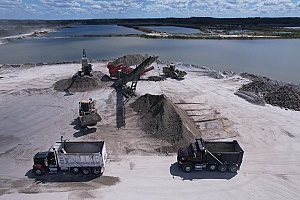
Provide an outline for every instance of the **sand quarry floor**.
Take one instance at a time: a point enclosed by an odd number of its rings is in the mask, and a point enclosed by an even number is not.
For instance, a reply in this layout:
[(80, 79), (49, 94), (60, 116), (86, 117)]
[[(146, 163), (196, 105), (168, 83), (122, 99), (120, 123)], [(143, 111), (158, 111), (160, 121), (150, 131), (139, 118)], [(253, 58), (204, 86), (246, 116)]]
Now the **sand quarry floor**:
[[(63, 79), (70, 78), (80, 68), (80, 64), (61, 64), (27, 68), (13, 67), (1, 67), (0, 91), (0, 199), (165, 199), (252, 199), (300, 199), (300, 112), (282, 109), (270, 105), (262, 106), (254, 105), (233, 94), (242, 84), (249, 83), (248, 79), (235, 76), (216, 79), (205, 76), (198, 69), (186, 67), (187, 75), (183, 81), (168, 79), (164, 81), (139, 81), (137, 87), (137, 96), (126, 103), (126, 126), (119, 129), (116, 126), (116, 93), (108, 81), (91, 91), (70, 93), (54, 90), (54, 83)], [(186, 130), (190, 130), (193, 134), (188, 136), (191, 141), (198, 136), (206, 139), (237, 140), (245, 151), (242, 167), (237, 174), (202, 171), (185, 173), (176, 165), (176, 153), (167, 150), (157, 151), (162, 147), (173, 145), (173, 141), (147, 133), (140, 125), (142, 116), (129, 105), (147, 93), (154, 95), (164, 95), (185, 118), (182, 122)], [(37, 178), (31, 171), (33, 163), (32, 158), (39, 151), (46, 151), (61, 136), (71, 141), (105, 140), (108, 153), (108, 160), (104, 174), (99, 177), (69, 174), (71, 173), (48, 174)], [(78, 102), (82, 99), (91, 97), (97, 101), (97, 107), (102, 119), (96, 126), (84, 131), (79, 128), (76, 122), (78, 114)], [(95, 71), (109, 74), (105, 62), (93, 63)], [(147, 75), (159, 75), (158, 67)], [(148, 124), (149, 130), (153, 126)]]

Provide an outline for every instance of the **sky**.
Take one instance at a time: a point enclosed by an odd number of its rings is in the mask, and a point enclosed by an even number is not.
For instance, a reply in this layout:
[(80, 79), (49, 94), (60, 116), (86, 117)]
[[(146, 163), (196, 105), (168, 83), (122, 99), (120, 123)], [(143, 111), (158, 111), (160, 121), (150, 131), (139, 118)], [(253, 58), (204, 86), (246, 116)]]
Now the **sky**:
[(101, 19), (124, 18), (156, 18), (177, 17), (181, 18), (192, 17), (213, 17), (220, 18), (251, 17), (300, 17), (300, 0), (126, 0), (122, 1), (116, 0), (0, 0), (0, 19), (75, 19)]

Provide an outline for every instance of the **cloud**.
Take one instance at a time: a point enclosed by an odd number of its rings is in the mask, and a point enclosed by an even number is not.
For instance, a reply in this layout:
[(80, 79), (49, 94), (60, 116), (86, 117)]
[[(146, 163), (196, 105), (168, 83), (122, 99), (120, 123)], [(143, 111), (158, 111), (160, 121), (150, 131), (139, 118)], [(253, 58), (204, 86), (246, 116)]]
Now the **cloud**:
[(0, 5), (17, 5), (22, 3), (22, 0), (0, 0)]
[(40, 1), (44, 6), (57, 8), (74, 7), (79, 7), (80, 5), (81, 4), (76, 1), (72, 0), (63, 0), (65, 1), (57, 0), (40, 0)]
[(271, 17), (286, 16), (299, 16), (300, 10), (300, 0), (0, 0), (0, 18), (19, 18), (58, 19), (72, 19), (101, 18), (123, 18), (121, 17), (132, 18), (159, 17), (186, 17), (195, 16), (226, 17), (242, 17), (257, 16), (262, 17), (267, 16)]
[(22, 5), (22, 0), (0, 0), (0, 9), (3, 8), (12, 8)]

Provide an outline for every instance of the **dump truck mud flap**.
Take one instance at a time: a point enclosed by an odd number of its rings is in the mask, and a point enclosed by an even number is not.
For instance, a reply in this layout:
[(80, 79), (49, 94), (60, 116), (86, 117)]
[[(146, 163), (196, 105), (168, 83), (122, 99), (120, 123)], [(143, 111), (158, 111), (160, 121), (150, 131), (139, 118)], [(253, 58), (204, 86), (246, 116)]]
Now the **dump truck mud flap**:
[(80, 115), (79, 119), (81, 126), (90, 126), (98, 124), (96, 123), (100, 121), (101, 121), (102, 118), (101, 117), (98, 113), (92, 113), (87, 115), (81, 116)]

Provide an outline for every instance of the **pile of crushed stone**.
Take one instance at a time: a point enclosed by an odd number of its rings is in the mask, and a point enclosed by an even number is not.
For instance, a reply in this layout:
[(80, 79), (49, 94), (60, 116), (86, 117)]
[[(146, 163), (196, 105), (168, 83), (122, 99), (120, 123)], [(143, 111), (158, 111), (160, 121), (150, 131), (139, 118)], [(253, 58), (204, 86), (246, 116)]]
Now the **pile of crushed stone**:
[(110, 63), (115, 66), (122, 64), (124, 65), (122, 66), (128, 67), (141, 64), (144, 60), (146, 60), (148, 56), (147, 55), (137, 54), (129, 54), (118, 58), (112, 62)]
[(164, 95), (157, 95), (145, 94), (137, 99), (136, 101), (130, 104), (130, 107), (139, 114), (139, 119), (138, 123), (141, 128), (144, 131), (152, 137), (168, 142), (170, 145), (161, 147), (156, 151), (167, 152), (176, 152), (180, 146), (184, 146), (188, 145), (190, 141), (193, 141), (195, 137), (195, 133), (200, 131), (196, 129), (195, 125), (192, 121), (187, 115), (187, 113), (179, 108), (175, 105)]
[(54, 85), (54, 89), (58, 91), (78, 92), (83, 92), (95, 89), (101, 87), (106, 86), (105, 82), (107, 81), (107, 76), (100, 71), (94, 71), (92, 77), (87, 76), (79, 77), (76, 72), (76, 74), (73, 77), (57, 81)]
[(297, 87), (280, 82), (265, 78), (256, 77), (255, 79), (254, 77), (252, 82), (242, 86), (238, 91), (236, 94), (244, 93), (246, 92), (251, 93), (262, 99), (267, 103), (272, 105), (287, 109), (295, 110), (296, 111), (300, 111), (300, 91)]

